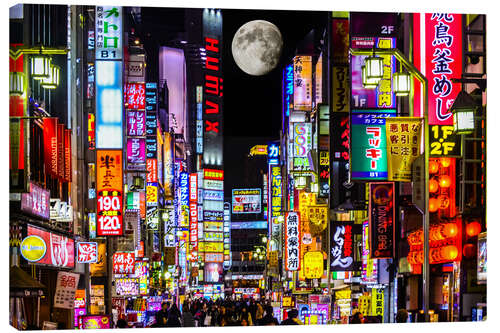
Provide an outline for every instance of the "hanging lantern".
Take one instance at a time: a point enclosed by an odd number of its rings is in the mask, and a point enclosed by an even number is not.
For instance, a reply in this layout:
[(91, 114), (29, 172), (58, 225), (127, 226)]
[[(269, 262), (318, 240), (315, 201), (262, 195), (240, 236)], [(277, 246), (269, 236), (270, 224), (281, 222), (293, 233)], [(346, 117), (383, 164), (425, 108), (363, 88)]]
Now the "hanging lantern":
[(476, 245), (468, 243), (470, 244), (465, 244), (463, 248), (463, 256), (467, 258), (473, 258), (477, 253)]
[(49, 78), (51, 74), (51, 59), (48, 55), (33, 55), (31, 58), (31, 77), (38, 80), (45, 79)]
[(474, 116), (477, 109), (477, 104), (473, 98), (466, 92), (461, 90), (455, 99), (453, 104), (450, 109), (453, 115), (453, 120), (454, 132), (457, 134), (466, 134), (474, 132), (475, 122)]
[(450, 176), (446, 175), (441, 175), (439, 178), (439, 186), (443, 188), (449, 188), (451, 185), (451, 180)]
[(394, 73), (393, 76), (393, 89), (396, 94), (396, 96), (408, 96), (410, 92), (411, 86), (411, 82), (410, 75), (407, 73), (402, 72), (398, 73)]
[(10, 72), (9, 75), (9, 94), (12, 96), (22, 96), (24, 92), (24, 73), (20, 72)]
[(458, 228), (456, 224), (454, 223), (446, 223), (442, 228), (442, 233), (445, 238), (450, 238), (455, 237), (458, 233)]
[(56, 89), (59, 83), (59, 78), (60, 70), (59, 66), (53, 65), (51, 65), (51, 71), (49, 77), (50, 78), (42, 79), (41, 82), (41, 86), (46, 89)]
[(383, 59), (380, 57), (374, 56), (370, 56), (366, 58), (365, 57), (366, 76), (367, 80), (377, 80), (377, 84), (383, 77)]
[(458, 249), (453, 245), (449, 245), (441, 248), (441, 258), (443, 258), (443, 260), (447, 260), (450, 261), (456, 259), (458, 256)]
[(446, 209), (449, 207), (450, 201), (449, 197), (446, 195), (439, 195), (437, 198), (438, 203), (439, 207), (439, 209)]
[(441, 165), (445, 168), (449, 167), (451, 163), (451, 159), (449, 158), (440, 158), (440, 161)]
[(376, 79), (368, 79), (367, 73), (366, 66), (362, 66), (362, 77), (363, 87), (367, 89), (374, 89), (377, 87), (380, 80)]
[(481, 231), (481, 225), (479, 222), (475, 221), (468, 223), (466, 227), (466, 232), (467, 236), (472, 237), (477, 236)]
[(430, 174), (434, 174), (438, 172), (439, 168), (439, 164), (434, 160), (430, 160), (429, 163), (429, 172)]
[(437, 199), (435, 198), (430, 198), (429, 201), (429, 211), (432, 212), (432, 213), (437, 211), (439, 207), (439, 204)]
[(429, 182), (429, 192), (434, 193), (438, 191), (439, 187), (438, 181), (437, 181), (434, 179), (430, 179)]
[(305, 188), (305, 187), (307, 183), (306, 177), (297, 177), (295, 181), (295, 188), (297, 189), (301, 189)]

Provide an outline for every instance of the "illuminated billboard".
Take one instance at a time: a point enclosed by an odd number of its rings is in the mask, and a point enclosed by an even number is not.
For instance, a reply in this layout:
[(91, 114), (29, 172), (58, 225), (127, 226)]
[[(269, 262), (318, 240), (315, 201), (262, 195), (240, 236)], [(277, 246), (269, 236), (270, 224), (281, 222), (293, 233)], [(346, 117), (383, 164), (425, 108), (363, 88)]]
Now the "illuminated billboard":
[(261, 213), (261, 189), (232, 189), (232, 214), (247, 213)]

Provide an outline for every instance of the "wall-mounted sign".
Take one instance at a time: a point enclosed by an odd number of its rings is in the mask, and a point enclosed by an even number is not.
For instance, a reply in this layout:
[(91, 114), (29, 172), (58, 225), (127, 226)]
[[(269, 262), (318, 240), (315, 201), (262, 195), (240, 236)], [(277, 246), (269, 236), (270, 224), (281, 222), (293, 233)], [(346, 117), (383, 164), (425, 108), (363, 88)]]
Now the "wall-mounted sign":
[[(123, 105), (122, 82), (122, 61), (96, 61), (96, 147), (99, 149), (122, 149), (123, 145), (122, 139), (123, 137)], [(115, 51), (107, 51), (101, 51), (111, 53)], [(100, 52), (97, 48), (96, 55)]]
[(349, 162), (350, 136), (350, 128), (349, 113), (333, 113), (331, 123), (332, 124), (331, 131), (331, 137), (333, 142), (332, 153), (332, 161)]
[(354, 246), (353, 223), (344, 221), (332, 221), (330, 229), (330, 240), (331, 244), (330, 263), (331, 267), (330, 268), (332, 272), (339, 271), (352, 271), (354, 266)]
[(111, 320), (109, 315), (87, 315), (83, 316), (80, 316), (82, 322), (78, 325), (81, 326), (81, 329), (108, 329), (112, 328), (111, 324)]
[(139, 295), (139, 279), (135, 278), (119, 278), (114, 280), (116, 294), (120, 296), (132, 296)]
[(388, 172), (387, 163), (387, 153), (385, 129), (385, 118), (395, 116), (395, 110), (353, 110), (351, 118), (351, 145), (351, 167), (353, 179), (387, 179)]
[(224, 185), (223, 181), (221, 181), (205, 179), (203, 182), (203, 188), (206, 190), (214, 190), (223, 191), (224, 189)]
[(389, 182), (387, 183), (369, 183), (369, 213), (370, 229), (370, 254), (372, 258), (391, 258), (394, 256), (395, 246), (394, 242), (395, 236), (395, 214), (394, 183)]
[(283, 71), (283, 114), (285, 117), (289, 117), (290, 111), (293, 107), (294, 81), (293, 68), (293, 64), (288, 64)]
[(158, 230), (159, 220), (159, 211), (157, 207), (153, 206), (154, 207), (149, 207), (147, 208), (146, 217), (146, 221), (147, 229), (150, 230)]
[(429, 127), (429, 139), (430, 151), (429, 153), (431, 157), (461, 157), (461, 136), (454, 133), (453, 126), (441, 125), (434, 125)]
[(284, 234), (285, 232), (285, 266), (287, 271), (298, 271), (300, 268), (300, 254), (301, 236), (300, 232), (301, 228), (300, 216), (298, 212), (287, 212), (285, 215)]
[(117, 236), (122, 235), (122, 231), (123, 217), (122, 213), (123, 179), (122, 172), (123, 168), (122, 159), (122, 150), (97, 150), (96, 164), (97, 170), (97, 236)]
[(311, 111), (312, 107), (312, 56), (295, 56), (293, 59), (294, 84), (293, 85), (293, 106), (294, 110), (301, 111)]
[(203, 172), (203, 177), (204, 179), (219, 180), (224, 180), (224, 172), (223, 170), (209, 169), (204, 169)]
[(147, 183), (146, 190), (146, 206), (149, 207), (154, 206), (158, 206), (158, 187), (156, 183)]
[(94, 150), (95, 148), (96, 143), (95, 142), (96, 137), (95, 126), (95, 116), (94, 114), (89, 112), (88, 115), (88, 142), (89, 150)]
[[(428, 13), (424, 14), (413, 14), (414, 48), (413, 54), (415, 67), (420, 70), (429, 81), (428, 96), (428, 111), (429, 125), (453, 125), (453, 118), (450, 109), (461, 88), (461, 83), (457, 82), (453, 83), (451, 78), (460, 78), (462, 74), (462, 67), (463, 53), (462, 14), (439, 13)], [(423, 117), (422, 92), (421, 84), (415, 80), (414, 89), (415, 116)]]
[(77, 242), (77, 252), (76, 254), (78, 263), (96, 263), (98, 258), (98, 244), (95, 242)]
[(261, 189), (232, 189), (232, 214), (247, 213), (261, 213)]
[(156, 112), (146, 112), (146, 118), (145, 122), (146, 134), (148, 136), (156, 136), (158, 124), (157, 123), (157, 116)]
[(324, 260), (323, 253), (320, 251), (313, 251), (309, 252), (305, 252), (303, 260), (304, 266), (304, 274), (306, 278), (311, 279), (318, 279), (322, 277), (324, 268), (323, 264)]
[(145, 110), (145, 83), (127, 83), (125, 89), (125, 104), (127, 109), (136, 109)]
[(148, 158), (146, 161), (146, 169), (148, 172), (146, 177), (146, 181), (149, 183), (157, 183), (158, 181), (158, 170), (157, 159), (153, 158)]
[(350, 103), (349, 94), (349, 70), (348, 66), (333, 66), (333, 77), (333, 112), (349, 112)]
[(204, 256), (204, 261), (208, 263), (209, 262), (214, 262), (221, 263), (224, 261), (223, 258), (223, 254), (221, 253), (205, 253)]
[(58, 177), (58, 161), (59, 163), (58, 154), (58, 141), (57, 132), (58, 118), (54, 117), (49, 118), (44, 118), (43, 121), (44, 155), (44, 160), (45, 168), (48, 173), (54, 177)]
[(146, 161), (146, 139), (142, 138), (128, 138), (127, 141), (127, 162), (130, 163), (145, 163)]
[(37, 262), (45, 256), (47, 250), (47, 246), (43, 238), (38, 236), (32, 235), (23, 239), (20, 246), (21, 255), (22, 255), (24, 259), (28, 260), (30, 262)]
[[(21, 254), (27, 259), (29, 258), (31, 262), (35, 262), (38, 264), (45, 264), (58, 267), (70, 268), (74, 267), (74, 259), (75, 245), (73, 239), (40, 229), (28, 225), (27, 232), (27, 237), (32, 236), (38, 236), (30, 238), (25, 244), (21, 243)], [(40, 257), (42, 251), (44, 242), (46, 250), (44, 255)], [(38, 256), (41, 259), (35, 260)]]
[(420, 154), (421, 132), (422, 122), (421, 118), (407, 117), (386, 118), (386, 130), (388, 169), (388, 180), (393, 181), (403, 181), (410, 182), (412, 175), (412, 163)]
[(221, 211), (211, 211), (203, 210), (203, 221), (215, 221), (220, 222), (218, 221), (223, 221), (223, 212)]
[(113, 256), (113, 273), (118, 274), (133, 274), (135, 271), (135, 257), (134, 253), (124, 252), (116, 252)]
[(59, 271), (57, 275), (56, 289), (55, 291), (53, 308), (74, 309), (74, 303), (76, 288), (77, 290), (80, 274), (71, 273), (69, 272)]
[(114, 6), (97, 6), (96, 9), (95, 19), (96, 23), (96, 59), (103, 60), (118, 60), (122, 59), (122, 38), (122, 7)]
[(145, 133), (146, 119), (146, 115), (144, 111), (140, 111), (132, 110), (131, 111), (127, 111), (127, 135), (130, 136), (144, 136), (146, 132)]
[(50, 191), (42, 188), (30, 181), (29, 184), (29, 193), (21, 193), (21, 211), (37, 216), (44, 219), (49, 219), (50, 215)]

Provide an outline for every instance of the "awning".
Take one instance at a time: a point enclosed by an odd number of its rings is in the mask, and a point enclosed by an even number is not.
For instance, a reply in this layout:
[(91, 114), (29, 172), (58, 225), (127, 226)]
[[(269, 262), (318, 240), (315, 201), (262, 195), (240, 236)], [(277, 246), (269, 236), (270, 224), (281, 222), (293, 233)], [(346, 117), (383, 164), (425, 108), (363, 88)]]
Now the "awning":
[(18, 266), (11, 266), (10, 269), (10, 277), (9, 281), (10, 289), (10, 296), (22, 297), (23, 296), (33, 296), (44, 295), (43, 291), (47, 287), (33, 278), (27, 273)]

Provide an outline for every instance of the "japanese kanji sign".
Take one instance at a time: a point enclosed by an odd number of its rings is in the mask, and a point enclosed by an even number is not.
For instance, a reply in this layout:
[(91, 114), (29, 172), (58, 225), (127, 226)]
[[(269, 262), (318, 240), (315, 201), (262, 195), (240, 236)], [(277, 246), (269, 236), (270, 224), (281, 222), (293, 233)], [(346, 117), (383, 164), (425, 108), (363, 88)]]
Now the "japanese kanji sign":
[(378, 288), (372, 288), (372, 296), (371, 300), (372, 314), (374, 316), (384, 316), (384, 289)]
[(312, 107), (312, 56), (295, 56), (293, 60), (294, 81), (293, 86), (293, 92), (294, 110), (301, 111), (311, 111)]
[(123, 182), (122, 167), (123, 163), (121, 150), (97, 150), (96, 164), (97, 168), (97, 236), (117, 236), (122, 235), (122, 228), (123, 218), (122, 214), (123, 206), (123, 189), (122, 191)]
[(145, 110), (145, 105), (146, 107), (145, 100), (146, 96), (145, 91), (145, 83), (127, 83), (125, 90), (125, 103), (127, 109), (134, 109)]
[(385, 124), (385, 118), (391, 117), (395, 116), (395, 110), (389, 110), (381, 112), (377, 110), (362, 110), (370, 113), (363, 113), (359, 110), (353, 110), (351, 117), (351, 124), (352, 128), (351, 135), (352, 143), (351, 156), (351, 170), (353, 179), (386, 179), (388, 174), (387, 163)]
[(385, 119), (386, 123), (387, 157), (388, 161), (388, 180), (393, 181), (402, 181), (411, 182), (412, 174), (412, 163), (420, 154), (422, 119), (413, 117), (395, 117)]
[(118, 278), (120, 279), (115, 279), (115, 290), (117, 295), (122, 296), (128, 296), (139, 295), (139, 279), (137, 278)]
[(132, 111), (128, 111), (127, 114), (127, 135), (130, 136), (144, 136), (145, 134), (146, 118), (145, 111), (138, 111), (134, 110)]
[(296, 212), (287, 212), (285, 216), (285, 223), (284, 227), (285, 239), (285, 264), (286, 270), (291, 271), (298, 271), (300, 268), (300, 236), (301, 238), (300, 229), (300, 213)]
[(146, 159), (146, 143), (144, 138), (128, 138), (127, 141), (127, 162), (130, 163), (145, 163)]
[(453, 126), (443, 125), (434, 125), (429, 127), (429, 142), (430, 150), (429, 154), (433, 157), (461, 157), (461, 135), (453, 133)]
[(114, 6), (97, 6), (96, 9), (95, 19), (96, 25), (96, 60), (118, 60), (122, 59), (122, 7)]
[(80, 263), (95, 263), (97, 262), (98, 254), (98, 247), (96, 242), (78, 242), (77, 245), (77, 262)]
[(350, 136), (350, 130), (349, 113), (333, 113), (331, 121), (331, 136), (333, 144), (332, 155), (332, 161), (349, 162)]
[[(453, 118), (450, 109), (461, 88), (461, 83), (452, 83), (452, 78), (460, 78), (462, 74), (462, 56), (463, 50), (462, 45), (463, 41), (462, 32), (462, 14), (429, 13), (427, 14), (413, 14), (414, 44), (414, 64), (428, 80), (428, 109), (429, 125), (453, 125)], [(420, 84), (416, 80), (414, 86), (415, 96), (414, 100), (415, 106), (415, 116), (422, 116), (422, 103), (421, 99), (422, 89)]]
[(57, 276), (56, 289), (54, 297), (54, 303), (53, 307), (55, 308), (74, 309), (74, 304), (75, 294), (78, 284), (80, 274), (71, 273), (67, 272), (59, 271)]
[(293, 156), (293, 170), (311, 170), (309, 163), (308, 155), (312, 148), (312, 123), (291, 123), (290, 127), (293, 132), (293, 140), (292, 151), (291, 156)]
[(330, 247), (331, 251), (330, 256), (330, 266), (331, 271), (352, 271), (354, 266), (354, 249), (353, 222), (349, 221), (332, 221), (330, 229)]
[(59, 161), (58, 156), (58, 149), (57, 145), (58, 141), (57, 134), (57, 130), (58, 118), (54, 117), (49, 118), (44, 118), (43, 121), (44, 155), (44, 160), (45, 168), (49, 174), (57, 178), (58, 164)]
[(394, 255), (394, 247), (395, 227), (394, 223), (395, 219), (394, 198), (394, 183), (390, 182), (384, 183), (369, 183), (369, 219), (370, 225), (369, 229), (370, 237), (370, 256), (377, 259), (384, 258), (392, 258)]
[(350, 103), (349, 92), (349, 70), (348, 66), (332, 66), (333, 72), (332, 82), (333, 96), (333, 112), (349, 112)]
[(122, 252), (116, 252), (113, 256), (113, 273), (118, 274), (134, 274), (135, 272), (135, 257), (134, 253)]
[(232, 214), (247, 213), (261, 213), (261, 189), (232, 189)]
[(322, 251), (312, 251), (304, 253), (304, 273), (306, 278), (311, 279), (318, 279), (322, 277), (324, 268), (323, 263), (324, 259)]

